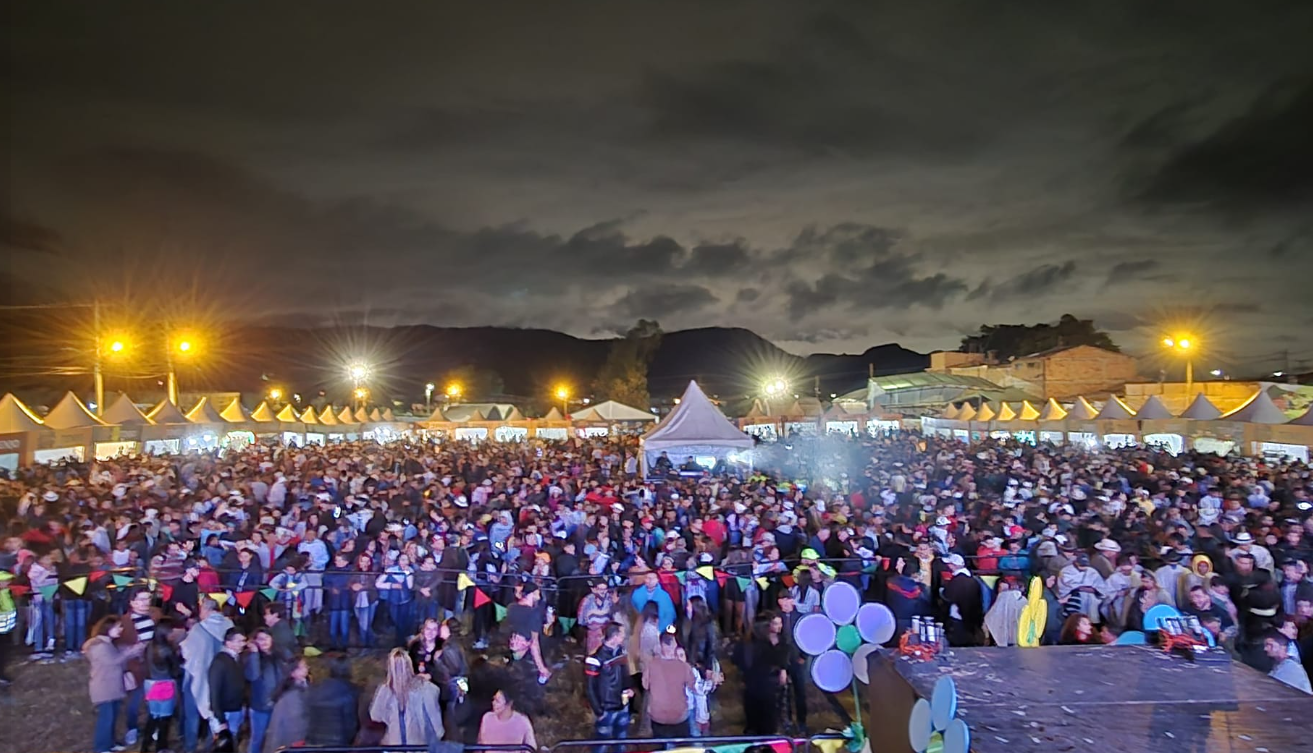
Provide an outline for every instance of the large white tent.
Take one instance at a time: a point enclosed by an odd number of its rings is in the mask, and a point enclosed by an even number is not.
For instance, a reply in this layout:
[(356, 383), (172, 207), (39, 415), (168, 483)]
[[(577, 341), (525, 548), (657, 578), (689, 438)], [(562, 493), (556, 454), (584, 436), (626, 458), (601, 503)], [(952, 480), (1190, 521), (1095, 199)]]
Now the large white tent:
[(1135, 417), (1142, 420), (1165, 420), (1174, 418), (1171, 412), (1162, 402), (1157, 395), (1151, 395), (1140, 407), (1135, 413)]
[(143, 413), (131, 400), (126, 394), (119, 393), (118, 397), (104, 409), (101, 417), (107, 424), (116, 425), (150, 425), (155, 423)]
[(5, 434), (30, 432), (40, 430), (42, 426), (42, 421), (35, 413), (12, 394), (5, 394), (0, 400), (0, 433)]
[(93, 413), (70, 391), (55, 405), (43, 419), (44, 423), (48, 428), (60, 430), (98, 426), (102, 426), (106, 423)]
[(1288, 418), (1282, 410), (1276, 406), (1265, 390), (1260, 390), (1245, 403), (1222, 416), (1220, 420), (1264, 424), (1282, 424), (1287, 422)]
[(1218, 418), (1222, 415), (1222, 411), (1215, 406), (1204, 394), (1200, 393), (1180, 416), (1182, 418), (1195, 420), (1210, 421)]
[(644, 472), (654, 464), (662, 452), (667, 452), (677, 467), (685, 457), (727, 459), (730, 454), (750, 450), (755, 446), (755, 439), (736, 428), (706, 396), (696, 383), (691, 381), (676, 408), (641, 439)]
[(606, 401), (601, 403), (588, 407), (571, 415), (571, 420), (581, 422), (590, 421), (612, 423), (635, 422), (653, 422), (657, 420), (656, 416), (648, 412), (613, 401)]

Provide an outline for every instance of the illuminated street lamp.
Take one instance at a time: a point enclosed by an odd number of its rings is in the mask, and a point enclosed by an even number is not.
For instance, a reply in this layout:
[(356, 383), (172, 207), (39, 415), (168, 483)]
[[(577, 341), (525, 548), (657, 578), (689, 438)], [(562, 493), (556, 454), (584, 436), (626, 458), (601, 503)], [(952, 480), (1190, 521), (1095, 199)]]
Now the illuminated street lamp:
[(273, 388), (269, 390), (268, 396), (270, 400), (276, 403), (280, 401), (283, 395), (282, 390), (278, 388)]
[(349, 365), (347, 371), (355, 387), (359, 387), (370, 375), (370, 370), (369, 366), (362, 362), (356, 362)]
[(1186, 396), (1187, 402), (1193, 395), (1193, 353), (1197, 348), (1197, 343), (1187, 336), (1180, 336), (1172, 337), (1164, 337), (1162, 343), (1165, 348), (1185, 358), (1186, 366), (1185, 376), (1186, 382)]
[(784, 396), (787, 392), (789, 388), (788, 382), (782, 377), (776, 377), (767, 380), (763, 383), (762, 390), (766, 400), (766, 407), (768, 416), (771, 412), (771, 401)]
[(97, 334), (98, 339), (95, 348), (93, 363), (93, 376), (94, 380), (95, 404), (94, 409), (98, 416), (103, 414), (104, 398), (104, 377), (102, 367), (102, 361), (104, 357), (119, 359), (125, 357), (130, 349), (127, 338), (119, 336), (111, 336), (103, 339)]
[(555, 397), (560, 400), (562, 404), (562, 414), (568, 416), (568, 403), (570, 392), (568, 386), (564, 385), (558, 385), (555, 389)]
[(175, 364), (175, 358), (190, 358), (196, 354), (198, 347), (194, 339), (187, 335), (174, 336), (166, 347), (167, 383), (167, 390), (169, 402), (177, 406), (179, 390)]
[(431, 408), (431, 398), (436, 386), (432, 381), (425, 384), (425, 399), (426, 409)]
[(453, 404), (462, 396), (462, 386), (458, 383), (450, 383), (445, 390), (449, 404)]

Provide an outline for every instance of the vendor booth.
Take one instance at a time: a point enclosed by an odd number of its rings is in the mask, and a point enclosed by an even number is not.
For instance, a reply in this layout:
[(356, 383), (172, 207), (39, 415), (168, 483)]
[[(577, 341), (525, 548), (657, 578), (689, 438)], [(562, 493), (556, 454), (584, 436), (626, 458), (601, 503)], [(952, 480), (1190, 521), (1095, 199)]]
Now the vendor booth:
[(751, 452), (756, 440), (740, 430), (721, 413), (695, 382), (691, 381), (675, 409), (641, 439), (641, 457), (644, 475), (650, 471), (664, 451), (677, 468), (690, 456), (697, 464), (706, 468), (714, 467), (723, 461), (730, 467), (751, 468)]

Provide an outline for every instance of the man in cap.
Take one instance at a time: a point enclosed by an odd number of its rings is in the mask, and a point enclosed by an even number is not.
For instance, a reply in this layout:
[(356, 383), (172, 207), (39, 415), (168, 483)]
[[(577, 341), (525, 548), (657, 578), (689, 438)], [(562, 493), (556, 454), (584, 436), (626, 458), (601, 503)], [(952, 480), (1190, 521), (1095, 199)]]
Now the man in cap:
[(943, 589), (943, 597), (948, 610), (946, 624), (949, 642), (955, 646), (979, 646), (979, 638), (984, 615), (983, 602), (983, 593), (980, 582), (967, 569), (964, 558), (960, 554), (951, 553), (942, 559), (947, 569)]
[(1255, 567), (1259, 570), (1265, 571), (1270, 575), (1274, 574), (1275, 566), (1274, 559), (1267, 548), (1255, 542), (1254, 537), (1247, 531), (1241, 530), (1232, 537), (1235, 547), (1230, 554), (1233, 559), (1241, 552), (1251, 555), (1254, 560)]

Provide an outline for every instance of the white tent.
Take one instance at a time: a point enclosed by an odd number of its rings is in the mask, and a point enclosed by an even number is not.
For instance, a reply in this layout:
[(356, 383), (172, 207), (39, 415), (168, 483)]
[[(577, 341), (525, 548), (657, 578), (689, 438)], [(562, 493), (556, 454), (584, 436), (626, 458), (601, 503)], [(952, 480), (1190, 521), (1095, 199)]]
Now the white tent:
[(277, 421), (277, 416), (267, 402), (263, 401), (250, 413), (250, 419), (255, 422), (266, 423)]
[(244, 423), (249, 421), (249, 415), (241, 404), (239, 399), (234, 399), (231, 403), (222, 410), (219, 415), (225, 421), (229, 423)]
[(629, 422), (653, 422), (657, 420), (655, 415), (614, 401), (606, 401), (572, 414), (570, 418), (574, 421), (591, 421), (612, 423)]
[(42, 426), (42, 421), (25, 405), (12, 394), (5, 394), (0, 400), (0, 433), (20, 433), (39, 430)]
[(1213, 420), (1219, 418), (1223, 413), (1206, 398), (1204, 394), (1200, 393), (1180, 416), (1182, 418), (1197, 420)]
[(138, 409), (126, 394), (119, 393), (118, 397), (104, 409), (101, 419), (107, 423), (113, 425), (146, 425), (155, 423)]
[(105, 425), (105, 422), (94, 414), (70, 390), (49, 412), (43, 419), (45, 426), (52, 429), (61, 430)]
[(684, 457), (724, 459), (732, 452), (748, 451), (755, 446), (755, 440), (732, 424), (707, 397), (696, 383), (691, 381), (680, 401), (679, 405), (641, 440), (644, 472), (654, 464), (663, 451), (673, 454), (672, 461), (677, 466), (681, 464)]
[(1136, 418), (1144, 420), (1162, 420), (1175, 418), (1170, 411), (1156, 395), (1151, 395), (1141, 406), (1136, 412)]
[(1093, 407), (1083, 396), (1077, 398), (1068, 414), (1069, 418), (1080, 421), (1094, 420), (1098, 412)]
[(1103, 420), (1107, 419), (1120, 420), (1136, 418), (1135, 412), (1119, 398), (1114, 395), (1109, 398), (1095, 416), (1095, 420)]
[(152, 422), (158, 425), (171, 425), (186, 424), (190, 422), (175, 404), (166, 399), (150, 410), (146, 415)]
[(1038, 420), (1046, 422), (1054, 422), (1063, 420), (1068, 416), (1068, 412), (1053, 398), (1049, 398), (1044, 407), (1039, 413)]
[(186, 413), (186, 419), (192, 423), (201, 424), (221, 424), (225, 423), (224, 419), (215, 410), (207, 397), (202, 397), (196, 405), (191, 410)]
[(1278, 408), (1265, 391), (1260, 390), (1242, 405), (1222, 416), (1221, 420), (1235, 421), (1247, 423), (1266, 424), (1282, 424), (1287, 422), (1288, 418), (1282, 410)]

